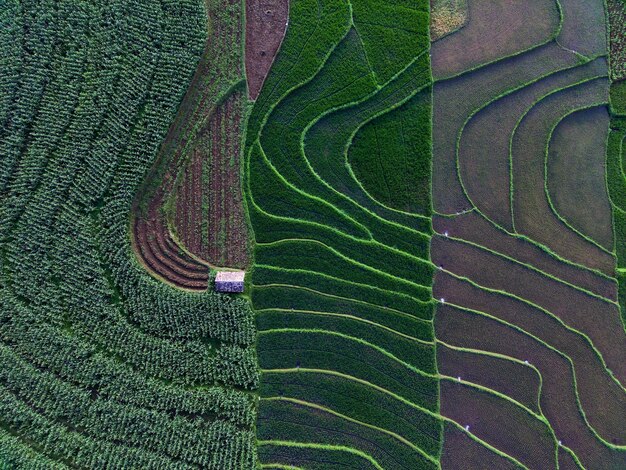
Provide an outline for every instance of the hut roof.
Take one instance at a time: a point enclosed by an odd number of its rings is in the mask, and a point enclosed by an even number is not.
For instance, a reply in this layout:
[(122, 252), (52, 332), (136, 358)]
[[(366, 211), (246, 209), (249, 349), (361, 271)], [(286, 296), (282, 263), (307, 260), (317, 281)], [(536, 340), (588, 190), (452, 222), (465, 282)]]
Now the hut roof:
[(227, 292), (236, 293), (243, 292), (244, 288), (245, 271), (219, 271), (216, 276), (215, 283), (215, 290), (218, 292)]

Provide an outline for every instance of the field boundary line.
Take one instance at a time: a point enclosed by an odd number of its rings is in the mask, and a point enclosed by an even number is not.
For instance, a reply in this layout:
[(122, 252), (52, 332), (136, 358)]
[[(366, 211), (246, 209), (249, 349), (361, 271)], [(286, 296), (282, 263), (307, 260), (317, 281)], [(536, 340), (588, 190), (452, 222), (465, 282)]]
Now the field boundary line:
[[(333, 312), (326, 312), (309, 310), (277, 308), (265, 308), (263, 309), (255, 309), (255, 312), (260, 313), (273, 312), (275, 311), (286, 314), (293, 313), (301, 313), (311, 315), (329, 316), (356, 321), (364, 323), (377, 328), (383, 329), (391, 333), (405, 338), (406, 339), (422, 344), (435, 344), (434, 341), (427, 341), (401, 332), (394, 329), (367, 319), (348, 314), (344, 314)], [(265, 330), (259, 330), (259, 334), (262, 331), (267, 331)]]
[[(559, 125), (566, 119), (572, 115), (580, 112), (602, 107), (609, 103), (599, 103), (589, 105), (571, 110), (565, 115), (560, 117), (560, 119), (551, 129), (546, 142), (544, 157), (544, 191), (550, 208), (556, 217), (569, 229), (604, 251), (610, 254), (616, 259), (615, 252), (606, 248), (596, 241), (591, 237), (575, 227), (568, 221), (566, 217), (562, 216), (556, 208), (552, 200), (548, 184), (548, 170), (549, 152), (554, 133)], [(607, 175), (606, 158), (603, 158), (604, 164), (604, 174)], [(608, 187), (607, 189), (607, 197), (608, 195)]]
[[(315, 271), (311, 271), (306, 269), (290, 268), (285, 268), (277, 266), (262, 264), (256, 264), (254, 268), (262, 268), (269, 271), (282, 271), (288, 273), (296, 273), (309, 274), (322, 277), (332, 281), (336, 281), (378, 291), (378, 292), (391, 293), (388, 289), (383, 289), (372, 285), (344, 279)], [(405, 298), (423, 305), (431, 304), (431, 300), (426, 300), (401, 292), (396, 292), (392, 294)], [(427, 292), (432, 292), (431, 288), (424, 288), (423, 291)], [(259, 284), (262, 285), (268, 285), (266, 284)], [(257, 286), (258, 284), (253, 284)]]
[[(257, 440), (257, 445), (260, 446), (269, 445), (287, 447), (293, 447), (308, 448), (330, 450), (346, 452), (358, 456), (367, 460), (378, 470), (385, 470), (373, 457), (363, 451), (346, 446), (341, 446), (337, 445), (290, 441), (272, 440)], [(289, 469), (293, 469), (293, 467), (285, 467)]]
[(437, 460), (422, 449), (411, 442), (407, 439), (390, 430), (373, 425), (342, 414), (330, 408), (307, 401), (289, 397), (272, 396), (270, 397), (261, 397), (259, 401), (284, 401), (316, 409), (333, 415), (344, 420), (381, 432), (390, 436), (414, 450), (433, 463), (437, 464)]
[[(521, 125), (532, 111), (541, 103), (545, 100), (554, 95), (586, 85), (600, 79), (607, 78), (607, 75), (596, 75), (560, 88), (552, 90), (540, 97), (535, 101), (523, 112), (512, 131), (509, 141), (509, 155), (511, 167), (511, 203), (513, 226), (515, 232), (518, 233), (515, 228), (514, 205), (514, 194), (513, 161), (513, 142)], [(602, 251), (614, 257), (614, 253), (599, 245), (594, 241), (579, 233), (575, 232), (580, 237), (595, 246)], [(599, 105), (594, 103), (586, 106), (594, 107)], [(567, 228), (568, 227), (561, 219), (561, 223)], [(544, 175), (544, 192), (545, 190), (545, 173)], [(542, 244), (534, 240), (533, 240), (536, 244)]]
[(566, 354), (518, 326), (494, 316), (488, 313), (473, 309), (454, 304), (450, 304), (453, 308), (473, 314), (482, 316), (513, 329), (537, 342), (565, 359), (570, 365), (570, 369), (572, 373), (573, 390), (576, 397), (576, 403), (580, 414), (588, 429), (590, 430), (597, 440), (607, 447), (616, 450), (626, 450), (626, 445), (615, 445), (605, 440), (595, 429), (589, 422), (581, 402), (578, 390), (575, 365), (571, 358)]
[[(320, 245), (338, 257), (349, 263), (369, 271), (403, 284), (408, 284), (422, 289), (431, 290), (433, 286), (427, 286), (396, 275), (361, 262), (354, 259), (344, 254), (338, 250), (318, 240), (307, 238), (285, 238), (269, 242), (258, 242), (256, 246), (274, 246), (290, 242), (307, 244), (310, 243)], [(416, 256), (411, 256), (416, 262), (424, 264), (429, 267), (432, 267), (432, 263)]]
[[(309, 287), (278, 283), (269, 283), (267, 284), (254, 284), (254, 288), (264, 288), (281, 287), (293, 289), (301, 289), (306, 290), (316, 295), (328, 297), (361, 304), (386, 310), (396, 314), (422, 322), (428, 323), (432, 323), (432, 320), (428, 320), (417, 317), (409, 313), (386, 306), (374, 304), (363, 300), (340, 296), (315, 290)], [(425, 303), (435, 305), (435, 301), (431, 297), (431, 300)]]
[(436, 344), (440, 344), (449, 349), (478, 355), (482, 355), (512, 362), (531, 368), (537, 375), (539, 380), (539, 386), (537, 392), (537, 406), (543, 416), (541, 404), (541, 395), (543, 384), (543, 377), (541, 372), (537, 367), (530, 363), (527, 364), (519, 359), (504, 354), (478, 349), (456, 346), (436, 338), (435, 340)]
[(446, 237), (443, 235), (438, 233), (437, 235), (444, 240), (448, 239), (458, 243), (468, 245), (489, 253), (497, 257), (521, 266), (524, 268), (537, 273), (566, 286), (594, 298), (612, 305), (619, 305), (617, 301), (604, 297), (585, 288), (578, 286), (529, 264), (507, 255), (474, 242), (457, 237), (450, 236)]
[[(340, 338), (355, 342), (368, 347), (378, 352), (420, 376), (434, 379), (438, 378), (438, 374), (426, 372), (411, 364), (400, 359), (390, 352), (379, 346), (371, 343), (360, 338), (355, 337), (339, 332), (321, 329), (303, 328), (275, 328), (264, 330), (258, 332), (259, 337), (271, 334), (289, 333), (304, 334), (310, 333), (313, 334), (319, 334), (340, 337)], [(424, 342), (424, 344), (431, 345), (435, 345), (434, 341), (430, 342)]]
[[(442, 271), (456, 279), (470, 284), (474, 287), (487, 292), (504, 296), (525, 304), (534, 309), (537, 310), (550, 317), (563, 327), (585, 340), (594, 351), (608, 375), (616, 382), (616, 384), (626, 392), (626, 387), (614, 376), (612, 372), (607, 366), (602, 354), (594, 345), (592, 340), (585, 333), (574, 328), (567, 324), (558, 316), (546, 309), (528, 300), (506, 291), (490, 288), (479, 284), (467, 277), (458, 275), (449, 271), (443, 270)], [(463, 309), (466, 307), (456, 306)]]

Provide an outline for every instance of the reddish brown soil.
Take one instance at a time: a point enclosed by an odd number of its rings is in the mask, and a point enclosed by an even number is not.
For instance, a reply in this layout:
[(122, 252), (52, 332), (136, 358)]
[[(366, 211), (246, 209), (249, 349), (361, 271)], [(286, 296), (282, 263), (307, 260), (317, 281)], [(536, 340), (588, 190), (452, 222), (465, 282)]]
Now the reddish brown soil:
[(614, 273), (615, 258), (597, 247), (567, 227), (552, 211), (545, 193), (545, 152), (551, 130), (559, 121), (573, 110), (585, 108), (608, 100), (608, 80), (601, 78), (551, 95), (534, 106), (521, 122), (512, 140), (511, 150), (513, 165), (512, 171), (514, 192), (513, 197), (513, 209), (515, 225), (517, 231), (548, 247), (565, 258), (611, 275)]
[[(240, 144), (245, 102), (244, 92), (237, 90), (224, 98), (224, 94), (236, 83), (243, 79), (241, 53), (242, 37), (241, 4), (235, 0), (218, 0), (209, 4), (210, 34), (196, 72), (167, 135), (156, 162), (136, 200), (132, 225), (133, 245), (140, 259), (154, 275), (180, 287), (197, 290), (207, 289), (209, 266), (211, 262), (227, 266), (232, 259), (234, 268), (247, 266), (248, 242), (240, 184)], [(224, 201), (223, 205), (209, 207), (209, 193), (214, 200)], [(219, 164), (214, 170), (209, 166), (214, 162)], [(216, 236), (221, 229), (222, 238)]]
[(205, 145), (200, 145), (194, 150), (181, 178), (177, 189), (175, 210), (173, 216), (173, 226), (180, 241), (191, 253), (213, 265), (241, 268), (246, 268), (249, 262), (248, 239), (248, 229), (245, 216), (240, 180), (242, 157), (240, 148), (245, 102), (245, 95), (243, 91), (235, 91), (224, 102), (217, 106), (208, 121), (200, 140)]
[(184, 253), (171, 238), (163, 216), (159, 211), (160, 205), (153, 204), (147, 217), (135, 218), (133, 226), (134, 242), (138, 256), (150, 271), (157, 276), (178, 287), (193, 290), (205, 290), (208, 285), (208, 267), (196, 261)]
[(246, 2), (246, 25), (245, 66), (248, 85), (248, 92), (250, 99), (255, 100), (260, 92), (264, 81), (269, 71), (286, 32), (289, 13), (289, 0), (251, 0)]
[(449, 470), (490, 470), (494, 469), (503, 470), (511, 470), (520, 468), (508, 460), (491, 451), (471, 438), (465, 433), (450, 423), (445, 423), (443, 440), (445, 444), (441, 456), (441, 468)]
[[(461, 129), (471, 114), (480, 107), (509, 90), (548, 74), (576, 65), (573, 54), (568, 54), (555, 44), (551, 43), (518, 57), (503, 60), (453, 79), (435, 82), (433, 90), (433, 166), (432, 181), (434, 198), (433, 205), (438, 212), (450, 214), (468, 209), (470, 205), (462, 191), (458, 177), (456, 161), (456, 146)], [(502, 182), (506, 189), (507, 184)]]
[[(626, 412), (622, 389), (611, 379), (591, 347), (582, 337), (564, 328), (546, 314), (515, 299), (507, 298), (499, 294), (489, 293), (442, 273), (437, 275), (435, 295), (442, 295), (442, 290), (449, 294), (446, 302), (464, 306), (474, 310), (484, 312), (518, 327), (548, 344), (569, 357), (574, 364), (579, 397), (588, 419), (598, 432), (610, 441), (616, 439), (615, 443), (626, 442), (626, 436), (619, 420)], [(464, 330), (454, 331), (449, 320), (463, 318), (464, 313), (454, 309), (455, 317), (448, 315), (451, 310), (439, 308), (437, 315), (436, 327), (438, 336), (442, 341), (458, 346), (495, 352), (517, 358), (522, 361), (528, 360), (536, 366), (541, 359), (536, 355), (541, 348), (552, 354), (557, 354), (526, 335), (521, 334), (510, 327), (502, 326), (477, 315), (468, 318)], [(568, 362), (561, 356), (557, 355), (559, 372), (551, 366), (550, 373), (555, 379), (569, 375), (571, 382), (559, 385), (573, 390), (573, 380)], [(541, 399), (543, 404), (552, 400), (559, 401), (561, 395), (550, 397), (544, 385)], [(625, 368), (622, 360), (613, 370), (617, 377), (622, 376)], [(611, 358), (619, 361), (619, 352)], [(482, 325), (493, 325), (486, 329)], [(542, 374), (548, 373), (540, 368)]]

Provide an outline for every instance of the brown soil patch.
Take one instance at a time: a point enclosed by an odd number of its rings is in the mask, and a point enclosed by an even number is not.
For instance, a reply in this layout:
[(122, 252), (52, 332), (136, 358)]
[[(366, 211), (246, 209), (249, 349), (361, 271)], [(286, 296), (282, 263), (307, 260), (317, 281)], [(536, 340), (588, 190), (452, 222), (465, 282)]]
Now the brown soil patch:
[(505, 453), (515, 458), (529, 468), (555, 468), (554, 442), (550, 433), (548, 426), (519, 407), (499, 397), (458, 382), (445, 380), (440, 383), (441, 403), (441, 414), (464, 426), (469, 426), (470, 432)]
[(513, 178), (513, 208), (515, 227), (519, 232), (548, 247), (563, 257), (592, 268), (600, 270), (609, 275), (613, 274), (615, 261), (614, 257), (601, 250), (567, 227), (554, 213), (550, 207), (545, 191), (545, 152), (551, 130), (560, 120), (572, 111), (608, 101), (608, 80), (598, 79), (551, 95), (536, 105), (525, 117), (512, 140)]
[(200, 138), (201, 144), (193, 150), (190, 160), (181, 176), (175, 197), (175, 205), (172, 216), (172, 225), (180, 241), (191, 253), (214, 266), (225, 266), (235, 268), (245, 268), (249, 265), (248, 230), (245, 215), (240, 179), (242, 163), (241, 141), (246, 98), (243, 90), (237, 90), (214, 109)]
[[(606, 249), (611, 250), (613, 245), (612, 213), (606, 186), (606, 145), (609, 127), (609, 115), (606, 105), (572, 113), (558, 124), (554, 131), (550, 142), (547, 171), (547, 184), (551, 200), (560, 216), (582, 233), (594, 240)], [(584, 171), (571, 171), (584, 168)]]
[(521, 403), (538, 414), (540, 380), (539, 375), (531, 368), (516, 362), (488, 355), (453, 349), (441, 344), (437, 348), (437, 360), (440, 365), (439, 373), (450, 377), (461, 378), (465, 381), (477, 384), (499, 392)]
[(208, 3), (210, 31), (201, 60), (164, 142), (157, 159), (136, 199), (132, 227), (133, 243), (140, 259), (155, 276), (181, 287), (198, 290), (207, 288), (209, 264), (228, 265), (234, 267), (245, 267), (248, 262), (248, 236), (241, 191), (241, 163), (240, 146), (245, 108), (245, 94), (234, 85), (243, 81), (242, 50), (242, 4), (234, 0), (213, 0)]
[[(612, 380), (590, 345), (580, 336), (564, 328), (555, 320), (541, 311), (514, 299), (483, 291), (467, 283), (453, 278), (445, 274), (439, 274), (437, 278), (435, 296), (443, 295), (442, 291), (447, 292), (446, 302), (486, 313), (518, 327), (548, 344), (569, 357), (574, 365), (579, 396), (587, 417), (592, 424), (606, 440), (619, 442), (626, 441), (626, 436), (619, 420), (626, 412), (622, 389)], [(449, 325), (438, 320), (442, 310), (444, 318), (447, 311), (439, 308), (436, 324), (438, 339), (454, 345), (500, 353), (511, 356), (523, 361), (527, 360), (536, 365), (536, 357), (534, 361), (529, 355), (539, 347), (540, 343), (508, 327), (498, 327), (496, 332), (493, 328), (485, 330), (479, 326), (483, 317), (474, 314), (475, 327), (457, 332), (450, 330)], [(626, 371), (622, 360), (620, 363), (621, 351), (610, 351), (605, 359), (617, 377), (622, 379)], [(566, 360), (558, 367), (569, 368), (569, 364)], [(522, 345), (514, 344), (513, 340), (520, 341)], [(573, 388), (573, 379), (569, 386)]]
[(286, 32), (289, 14), (289, 0), (248, 0), (246, 4), (246, 29), (245, 52), (245, 67), (248, 86), (248, 92), (250, 99), (255, 100), (258, 96), (264, 81), (271, 67)]
[(161, 210), (162, 197), (154, 197), (151, 202), (146, 214), (140, 217), (135, 217), (132, 225), (133, 245), (139, 258), (151, 273), (164, 280), (178, 287), (193, 290), (205, 290), (208, 285), (208, 267), (195, 260), (181, 250), (171, 237), (167, 227), (167, 222)]
[[(506, 292), (527, 300), (545, 309), (558, 317), (566, 324), (588, 335), (607, 360), (613, 362), (619, 368), (619, 357), (626, 349), (626, 337), (621, 326), (620, 314), (616, 305), (596, 298), (527, 268), (473, 246), (442, 237), (434, 237), (432, 243), (432, 257), (436, 264), (443, 265), (444, 269), (460, 276), (466, 277), (485, 287)], [(460, 305), (466, 306), (468, 299), (461, 299)], [(448, 298), (443, 292), (441, 297)]]

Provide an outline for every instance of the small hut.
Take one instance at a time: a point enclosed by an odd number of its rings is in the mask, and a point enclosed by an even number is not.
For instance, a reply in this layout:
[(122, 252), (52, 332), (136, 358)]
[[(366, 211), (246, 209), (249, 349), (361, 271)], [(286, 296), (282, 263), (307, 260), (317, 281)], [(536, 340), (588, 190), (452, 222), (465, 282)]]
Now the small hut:
[(244, 285), (245, 271), (218, 271), (215, 280), (215, 289), (217, 292), (230, 293), (240, 293), (244, 291)]

